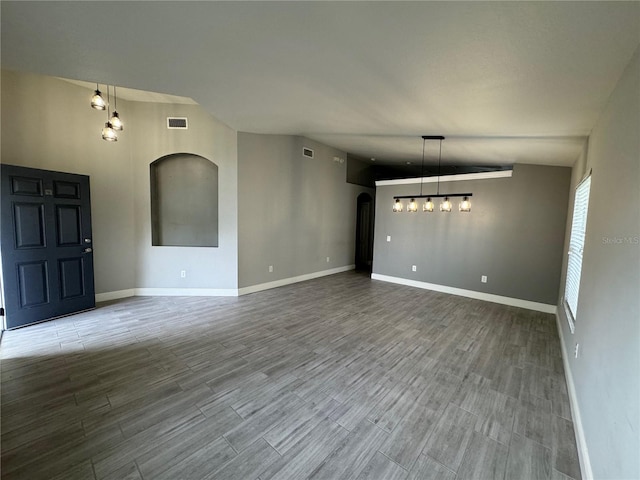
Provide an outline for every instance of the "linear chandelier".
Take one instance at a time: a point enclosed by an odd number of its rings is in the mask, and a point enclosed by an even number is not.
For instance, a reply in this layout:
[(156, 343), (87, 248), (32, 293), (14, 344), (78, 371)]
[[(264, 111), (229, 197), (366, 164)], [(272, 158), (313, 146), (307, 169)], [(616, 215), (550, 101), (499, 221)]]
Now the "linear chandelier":
[[(414, 195), (394, 196), (393, 212), (402, 212), (404, 207), (401, 199), (411, 199), (407, 205), (407, 212), (414, 213), (418, 211), (418, 204), (415, 199), (418, 198), (427, 198), (422, 208), (423, 212), (434, 212), (434, 203), (431, 198), (444, 198), (439, 207), (441, 212), (451, 212), (452, 208), (452, 203), (449, 197), (463, 197), (459, 205), (459, 211), (464, 212), (470, 212), (471, 208), (471, 203), (469, 199), (473, 193), (463, 193), (441, 194), (439, 188), (441, 169), (441, 164), (442, 142), (445, 138), (444, 136), (430, 136), (426, 135), (422, 136), (423, 142), (421, 171), (420, 190), (420, 195)], [(425, 149), (425, 145), (427, 140), (439, 140), (439, 146), (438, 168), (437, 187), (437, 194), (423, 194)]]
[(107, 121), (102, 131), (102, 137), (105, 141), (114, 142), (118, 140), (117, 131), (123, 131), (124, 127), (117, 110), (116, 86), (113, 87), (114, 99), (114, 110), (112, 116), (110, 113), (110, 96), (109, 85), (107, 85), (107, 100), (105, 101), (99, 89), (99, 85), (96, 83), (96, 89), (91, 99), (91, 107), (100, 111), (107, 110)]

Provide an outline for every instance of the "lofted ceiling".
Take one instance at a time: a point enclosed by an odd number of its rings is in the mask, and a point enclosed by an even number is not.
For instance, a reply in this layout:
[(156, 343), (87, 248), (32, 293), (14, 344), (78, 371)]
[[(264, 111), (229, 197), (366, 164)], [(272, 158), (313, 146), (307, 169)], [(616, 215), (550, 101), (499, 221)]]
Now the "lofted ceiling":
[[(365, 158), (375, 157), (380, 164), (420, 160), (423, 134), (444, 135), (443, 160), (450, 164), (479, 165), (526, 163), (572, 166), (621, 74), (640, 43), (640, 2), (99, 2), (15, 2), (1, 1), (2, 68), (6, 68), (192, 98), (213, 115), (238, 131), (306, 136)], [(438, 154), (430, 145), (426, 157), (433, 163)]]

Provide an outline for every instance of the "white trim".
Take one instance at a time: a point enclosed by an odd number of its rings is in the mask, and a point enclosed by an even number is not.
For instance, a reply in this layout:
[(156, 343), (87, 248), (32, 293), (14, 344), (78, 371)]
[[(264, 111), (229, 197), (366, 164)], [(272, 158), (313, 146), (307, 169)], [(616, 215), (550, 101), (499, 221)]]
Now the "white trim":
[(505, 170), (501, 171), (461, 174), (441, 176), (439, 177), (435, 176), (418, 178), (409, 178), (390, 180), (382, 180), (374, 182), (376, 186), (385, 186), (428, 183), (446, 182), (464, 181), (471, 180), (479, 180), (501, 178), (507, 178), (512, 177), (513, 171), (511, 170)]
[(355, 269), (355, 265), (346, 265), (348, 266), (339, 267), (327, 270), (315, 272), (294, 277), (286, 278), (270, 282), (239, 288), (238, 293), (239, 296), (257, 292), (260, 291), (279, 287), (312, 279), (335, 274)]
[(562, 356), (573, 421), (575, 428), (577, 447), (582, 479), (586, 480), (591, 480), (594, 478), (584, 431), (574, 382), (568, 359), (568, 355), (566, 349), (560, 315), (556, 314), (556, 321), (559, 334), (562, 351)]
[(101, 293), (95, 295), (95, 302), (102, 302), (114, 300), (124, 298), (131, 297), (135, 295), (135, 289), (127, 289), (123, 290)]
[(218, 289), (196, 288), (135, 288), (135, 296), (191, 296), (214, 297), (230, 297), (238, 296), (238, 289)]
[(396, 277), (373, 273), (371, 276), (372, 279), (435, 291), (501, 304), (522, 308), (553, 314), (557, 314), (557, 307), (558, 306), (498, 295), (452, 287)]
[(355, 269), (355, 264), (335, 268), (283, 279), (261, 284), (254, 285), (237, 289), (217, 289), (195, 288), (137, 288), (96, 294), (96, 302), (102, 302), (135, 296), (192, 296), (215, 297), (231, 297), (243, 295), (287, 285), (343, 272)]

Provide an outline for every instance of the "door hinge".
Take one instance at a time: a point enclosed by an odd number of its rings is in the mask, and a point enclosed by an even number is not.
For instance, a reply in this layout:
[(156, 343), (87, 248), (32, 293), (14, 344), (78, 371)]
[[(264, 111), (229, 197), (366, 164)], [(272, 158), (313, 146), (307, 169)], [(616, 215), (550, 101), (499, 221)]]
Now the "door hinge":
[(1, 308), (0, 306), (0, 317), (4, 317), (5, 315), (5, 313), (4, 308)]

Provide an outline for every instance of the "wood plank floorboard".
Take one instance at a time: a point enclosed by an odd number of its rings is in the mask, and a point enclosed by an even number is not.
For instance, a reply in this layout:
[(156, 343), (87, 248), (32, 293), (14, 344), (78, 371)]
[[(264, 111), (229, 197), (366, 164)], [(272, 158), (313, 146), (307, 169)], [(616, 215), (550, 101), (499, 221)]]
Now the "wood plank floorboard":
[(0, 347), (1, 403), (1, 479), (82, 479), (87, 480), (218, 479), (265, 480), (276, 479), (379, 480), (480, 478), (502, 480), (521, 478), (580, 480), (575, 437), (555, 320), (552, 315), (371, 280), (367, 275), (348, 272), (235, 298), (185, 297), (136, 297), (102, 303), (95, 310), (4, 333)]

